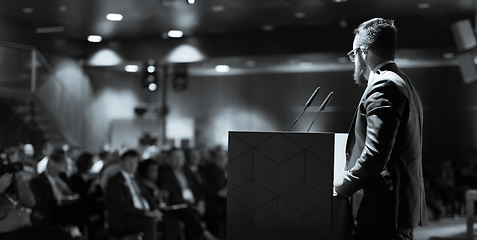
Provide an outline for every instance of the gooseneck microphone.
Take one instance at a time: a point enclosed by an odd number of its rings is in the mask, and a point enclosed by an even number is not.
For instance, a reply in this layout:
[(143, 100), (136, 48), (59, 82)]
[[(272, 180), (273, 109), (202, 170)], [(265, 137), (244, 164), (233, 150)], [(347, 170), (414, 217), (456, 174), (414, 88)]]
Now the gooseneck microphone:
[(318, 92), (320, 88), (321, 87), (317, 87), (308, 100), (305, 105), (305, 107), (293, 124), (289, 130), (287, 131), (290, 132), (301, 117), (302, 115), (309, 106), (310, 106)]
[(309, 127), (307, 131), (308, 133), (309, 131), (317, 118), (320, 112), (321, 112), (325, 109), (332, 97), (333, 93), (333, 91), (329, 93), (329, 94), (321, 105), (319, 110), (316, 116), (315, 117), (315, 118)]

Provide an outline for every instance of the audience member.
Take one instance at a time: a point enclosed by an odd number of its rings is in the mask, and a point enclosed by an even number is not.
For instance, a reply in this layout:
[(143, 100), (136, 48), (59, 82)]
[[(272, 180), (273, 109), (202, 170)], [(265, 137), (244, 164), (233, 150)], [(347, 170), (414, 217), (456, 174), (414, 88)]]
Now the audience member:
[(102, 190), (99, 185), (99, 178), (98, 174), (92, 173), (90, 171), (93, 164), (93, 155), (89, 153), (83, 153), (76, 159), (76, 166), (77, 172), (72, 175), (69, 180), (69, 185), (72, 191), (80, 195), (80, 200), (84, 203), (86, 212), (85, 213), (88, 217), (89, 220), (88, 225), (88, 235), (90, 240), (103, 228), (104, 224), (105, 199)]
[(46, 169), (46, 167), (48, 160), (48, 156), (52, 153), (55, 148), (54, 144), (51, 142), (48, 141), (44, 143), (42, 147), (42, 156), (39, 157), (42, 157), (40, 161), (38, 162), (37, 167), (37, 173), (40, 174)]
[(54, 227), (32, 226), (30, 216), (31, 210), (35, 205), (35, 199), (28, 183), (32, 175), (24, 171), (21, 167), (13, 169), (9, 168), (9, 164), (13, 163), (18, 164), (17, 160), (5, 158), (1, 158), (7, 162), (0, 162), (0, 239), (5, 240), (32, 239), (43, 239), (60, 240), (71, 239), (71, 236), (66, 232)]
[(223, 162), (225, 158), (223, 152), (211, 154), (215, 157), (205, 164), (201, 164), (201, 152), (197, 149), (191, 149), (186, 151), (187, 167), (196, 179), (200, 187), (201, 193), (204, 195), (206, 204), (204, 216), (203, 217), (206, 223), (208, 229), (212, 234), (221, 238), (225, 238), (226, 204), (226, 198), (227, 190), (226, 186), (227, 182), (223, 168), (224, 168)]
[(164, 214), (163, 221), (158, 224), (158, 229), (164, 232), (162, 240), (177, 240), (181, 238), (182, 234), (182, 224), (180, 220), (175, 217), (170, 215), (167, 210), (168, 209), (167, 205), (164, 200), (164, 191), (161, 191), (156, 184), (158, 177), (159, 163), (151, 159), (147, 159), (139, 163), (138, 169), (138, 173), (141, 178), (145, 184), (151, 196), (153, 196), (156, 203), (163, 212)]
[(176, 217), (182, 221), (185, 225), (185, 235), (187, 240), (191, 240), (200, 239), (201, 236), (207, 239), (217, 239), (208, 230), (203, 228), (201, 222), (201, 215), (204, 211), (205, 206), (201, 200), (201, 196), (199, 186), (190, 170), (184, 167), (185, 163), (185, 156), (183, 151), (179, 149), (171, 149), (167, 155), (167, 160), (168, 164), (160, 167), (158, 186), (167, 191), (168, 195), (167, 204), (172, 207), (179, 206), (177, 209), (169, 210), (168, 214)]
[(60, 177), (61, 173), (65, 171), (66, 167), (66, 161), (64, 151), (61, 149), (55, 149), (48, 157), (46, 168), (41, 174), (33, 178), (30, 182), (30, 187), (35, 197), (36, 205), (33, 212), (32, 218), (32, 222), (34, 225), (45, 226), (75, 226), (81, 229), (87, 221), (86, 215), (84, 213), (84, 207), (79, 200), (79, 195), (74, 194), (68, 185), (66, 179)]
[(77, 146), (73, 146), (65, 145), (67, 147), (65, 147), (67, 166), (66, 174), (68, 178), (69, 177), (73, 175), (73, 174), (77, 172), (76, 163), (76, 162), (78, 158), (82, 153), (82, 150), (78, 147)]
[(121, 237), (129, 235), (143, 233), (145, 240), (156, 240), (156, 221), (162, 219), (162, 214), (158, 209), (153, 197), (149, 193), (144, 184), (135, 174), (139, 159), (139, 154), (133, 150), (129, 150), (122, 154), (119, 161), (120, 171), (115, 175), (109, 179), (106, 188), (106, 202), (108, 213), (107, 215), (109, 230), (112, 235), (116, 237)]
[(108, 182), (110, 178), (118, 173), (119, 173), (120, 169), (119, 160), (119, 152), (117, 151), (111, 151), (113, 150), (108, 148), (108, 151), (104, 151), (99, 154), (99, 158), (100, 158), (98, 162), (103, 162), (103, 165), (101, 169), (99, 174), (100, 180), (100, 185), (104, 192), (106, 191), (106, 187)]
[(472, 189), (477, 189), (477, 150), (473, 149), (468, 149), (461, 161), (457, 162), (457, 167), (455, 171), (455, 184), (457, 193), (456, 196), (458, 205), (458, 209), (461, 213), (465, 212), (465, 194), (467, 190)]

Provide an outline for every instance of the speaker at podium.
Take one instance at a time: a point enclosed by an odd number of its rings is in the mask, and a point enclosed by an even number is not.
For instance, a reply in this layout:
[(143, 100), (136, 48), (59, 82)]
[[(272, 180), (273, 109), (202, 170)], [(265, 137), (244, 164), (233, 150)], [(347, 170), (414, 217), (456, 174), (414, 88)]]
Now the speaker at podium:
[(230, 131), (229, 136), (227, 216), (227, 240), (282, 240), (309, 240), (340, 240), (349, 239), (353, 230), (353, 220), (349, 200), (341, 200), (333, 195), (333, 185), (334, 177), (342, 174), (345, 164), (345, 149), (347, 134), (329, 133), (277, 132), (258, 132)]

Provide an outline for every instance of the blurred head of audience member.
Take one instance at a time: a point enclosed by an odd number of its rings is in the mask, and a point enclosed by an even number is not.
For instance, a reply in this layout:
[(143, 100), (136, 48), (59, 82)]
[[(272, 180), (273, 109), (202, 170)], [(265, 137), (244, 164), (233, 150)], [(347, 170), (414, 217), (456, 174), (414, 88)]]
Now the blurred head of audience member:
[(48, 162), (46, 168), (47, 174), (53, 177), (58, 177), (60, 173), (65, 172), (67, 168), (67, 164), (65, 156), (65, 152), (61, 149), (57, 148), (59, 149), (54, 149), (50, 155), (48, 155)]
[(76, 166), (78, 170), (79, 173), (84, 174), (88, 174), (90, 170), (94, 163), (93, 162), (93, 155), (89, 153), (85, 152), (78, 156), (77, 160), (76, 161)]
[(185, 152), (186, 160), (186, 164), (190, 167), (195, 168), (202, 164), (202, 158), (200, 150), (196, 149), (193, 148), (186, 151)]
[(228, 154), (226, 150), (219, 146), (214, 150), (212, 155), (213, 163), (217, 165), (218, 167), (222, 169), (226, 169), (227, 164), (228, 160)]
[(169, 165), (174, 171), (182, 169), (182, 168), (185, 164), (185, 155), (183, 150), (175, 148), (172, 148), (168, 153), (168, 163)]
[(136, 172), (139, 160), (139, 154), (137, 151), (133, 150), (128, 150), (122, 154), (120, 158), (119, 164), (122, 170), (130, 174), (134, 174)]
[(157, 182), (159, 166), (157, 162), (151, 159), (147, 159), (139, 163), (137, 171), (140, 177), (147, 181), (153, 182)]
[(47, 156), (49, 156), (55, 149), (55, 147), (53, 143), (48, 141), (44, 143), (42, 147), (42, 155)]

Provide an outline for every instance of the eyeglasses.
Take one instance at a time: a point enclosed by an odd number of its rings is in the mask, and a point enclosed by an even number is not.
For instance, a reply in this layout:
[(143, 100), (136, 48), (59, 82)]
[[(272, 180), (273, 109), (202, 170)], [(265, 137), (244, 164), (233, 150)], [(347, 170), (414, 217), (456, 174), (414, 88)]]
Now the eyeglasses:
[(349, 58), (351, 62), (355, 62), (355, 58), (356, 52), (359, 48), (360, 50), (362, 46), (359, 46), (355, 48), (348, 52), (347, 55)]

